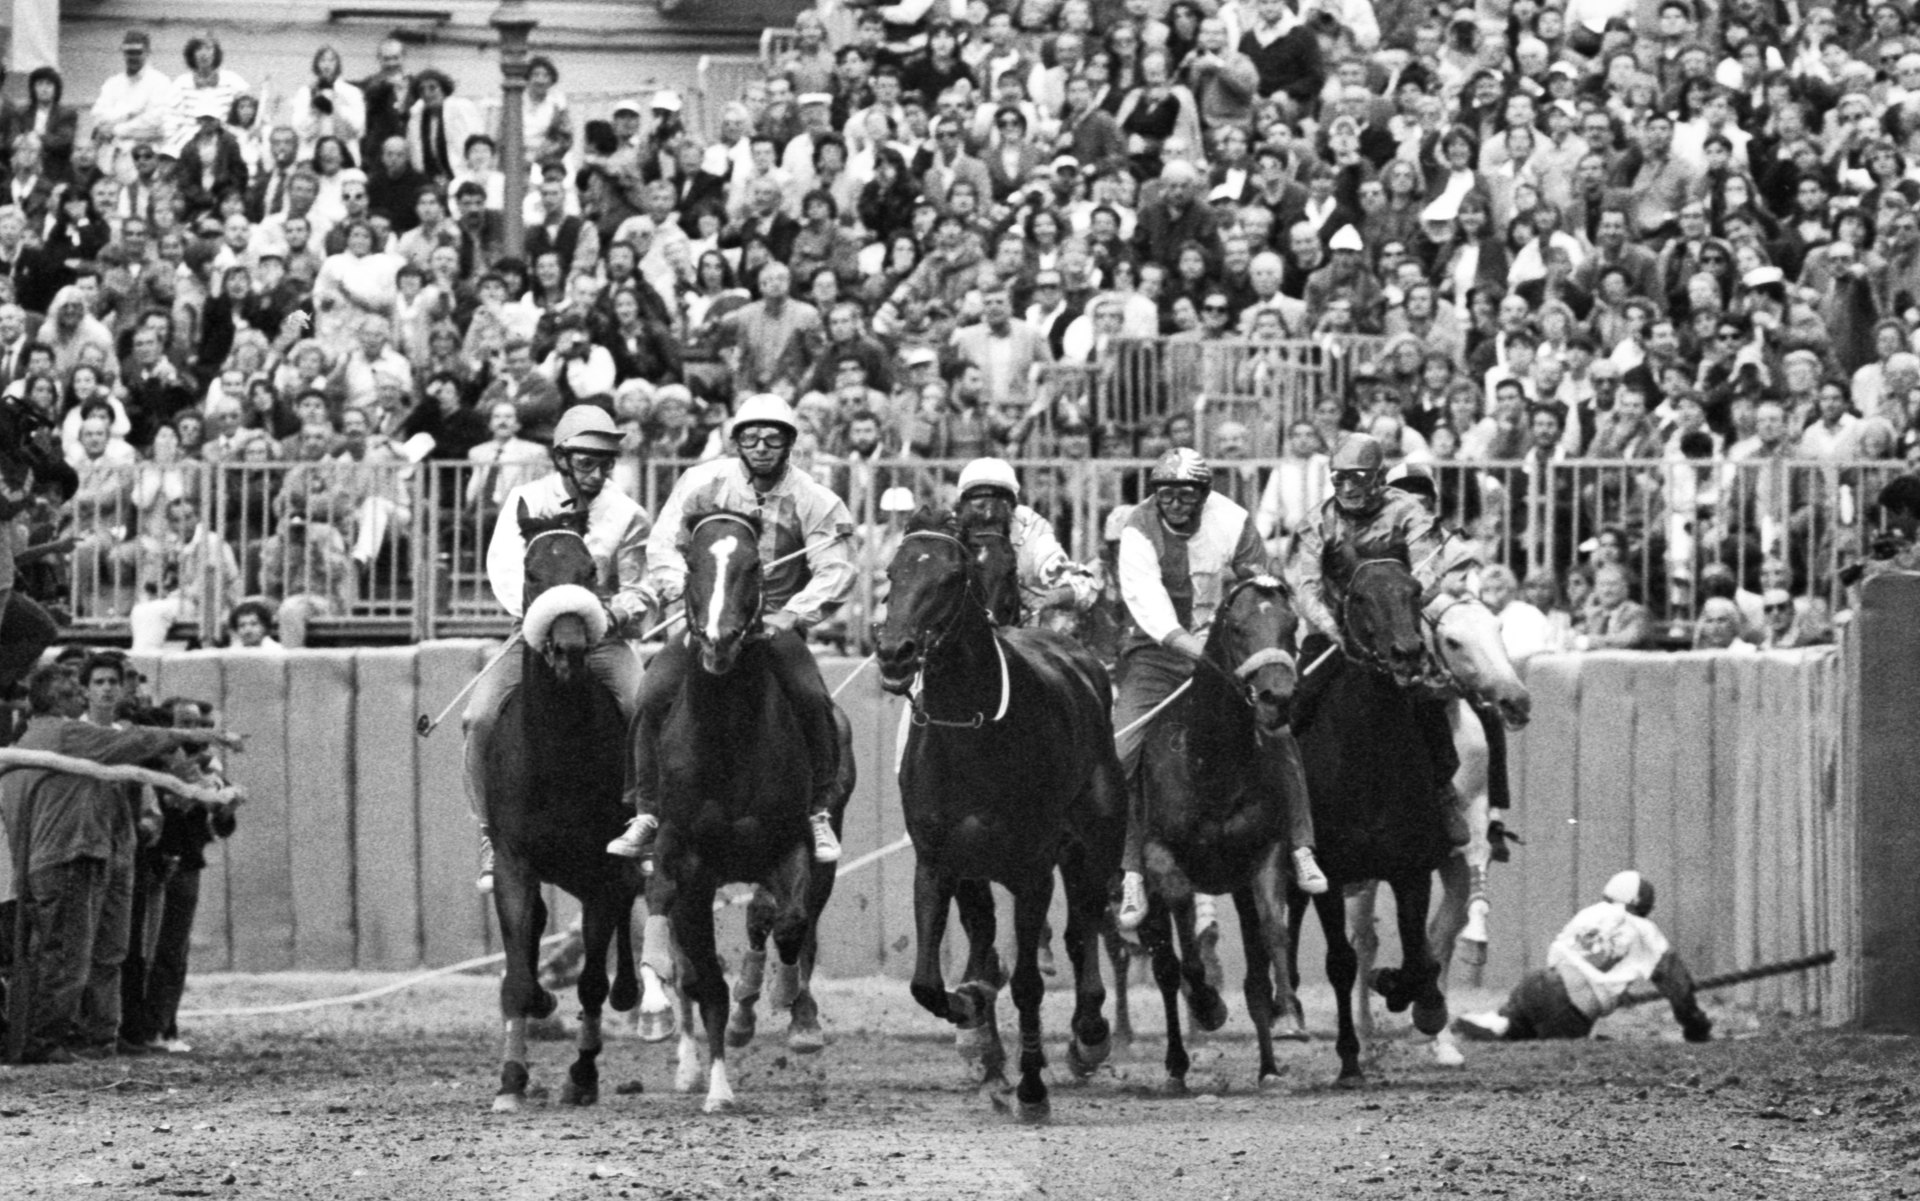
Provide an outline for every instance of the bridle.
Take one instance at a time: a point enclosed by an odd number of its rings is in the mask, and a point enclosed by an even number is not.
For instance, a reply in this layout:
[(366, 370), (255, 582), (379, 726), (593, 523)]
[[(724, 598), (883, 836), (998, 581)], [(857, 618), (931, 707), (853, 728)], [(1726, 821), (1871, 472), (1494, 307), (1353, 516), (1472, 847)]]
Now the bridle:
[[(1263, 647), (1254, 651), (1243, 661), (1229, 669), (1220, 665), (1210, 655), (1200, 660), (1210, 668), (1229, 678), (1245, 703), (1252, 707), (1256, 702), (1252, 680), (1260, 670), (1277, 665), (1293, 668), (1296, 662), (1294, 654), (1281, 647)], [(1235, 582), (1223, 596), (1216, 611), (1215, 624), (1217, 629), (1224, 629), (1229, 611), (1242, 592), (1254, 588), (1277, 591), (1283, 599), (1291, 599), (1291, 590), (1277, 577), (1265, 574), (1258, 574)]]
[[(1367, 668), (1393, 676), (1397, 674), (1390, 663), (1362, 639), (1351, 636), (1351, 606), (1357, 583), (1362, 575), (1370, 569), (1383, 569), (1391, 566), (1407, 572), (1407, 565), (1394, 558), (1375, 558), (1362, 561), (1349, 573), (1341, 594), (1338, 622), (1347, 646), (1346, 653)], [(1425, 640), (1423, 640), (1423, 667), (1416, 681), (1424, 681), (1430, 674), (1431, 653), (1425, 650)]]
[[(705, 525), (717, 521), (729, 522), (741, 528), (756, 548), (755, 562), (758, 563), (757, 534), (751, 522), (738, 514), (727, 512), (716, 512), (707, 515), (696, 521), (688, 532), (689, 543)], [(751, 608), (752, 615), (748, 633), (761, 627), (761, 613), (764, 603), (765, 584), (764, 573), (755, 571), (755, 595)], [(705, 642), (705, 635), (698, 622), (689, 617), (686, 623), (688, 641), (693, 642)]]
[[(964, 574), (964, 594), (937, 627), (929, 627), (925, 632), (927, 636), (920, 654), (920, 665), (910, 689), (910, 719), (915, 726), (972, 729), (979, 729), (989, 721), (997, 723), (1007, 716), (1011, 695), (1009, 672), (1005, 652), (998, 637), (993, 635), (991, 616), (980, 593), (978, 574), (971, 549), (958, 537), (936, 530), (911, 531), (902, 537), (902, 544), (913, 538), (931, 539), (950, 545), (959, 551)], [(924, 701), (924, 678), (927, 664), (947, 645), (971, 607), (984, 619), (997, 656), (1000, 680), (1000, 700), (995, 714), (989, 719), (983, 711), (976, 711), (970, 719), (954, 720), (936, 718), (927, 712)]]
[(1430, 635), (1425, 641), (1429, 663), (1427, 671), (1423, 672), (1421, 681), (1437, 689), (1449, 690), (1465, 695), (1458, 670), (1448, 655), (1440, 627), (1447, 614), (1462, 605), (1485, 606), (1478, 598), (1467, 596), (1449, 597), (1447, 602), (1433, 610), (1422, 609), (1421, 620)]

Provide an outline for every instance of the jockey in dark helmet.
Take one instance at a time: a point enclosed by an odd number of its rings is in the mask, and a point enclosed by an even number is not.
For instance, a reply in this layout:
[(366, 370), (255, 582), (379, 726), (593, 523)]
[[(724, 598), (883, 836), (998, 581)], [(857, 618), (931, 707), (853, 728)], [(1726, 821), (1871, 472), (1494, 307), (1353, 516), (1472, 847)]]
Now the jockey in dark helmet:
[(959, 504), (963, 520), (973, 516), (994, 524), (1006, 523), (1018, 563), (1018, 580), (1023, 600), (1023, 610), (1030, 619), (1046, 608), (1088, 609), (1098, 597), (1098, 584), (1092, 573), (1068, 557), (1060, 545), (1051, 522), (1029, 506), (1019, 502), (1019, 482), (1012, 466), (1001, 458), (974, 459), (962, 471), (958, 482)]
[[(634, 628), (658, 602), (645, 579), (646, 539), (651, 526), (644, 508), (619, 490), (606, 487), (624, 440), (620, 430), (603, 410), (587, 404), (567, 408), (556, 424), (550, 451), (555, 473), (515, 488), (507, 497), (488, 546), (485, 569), (496, 599), (517, 621), (525, 617), (523, 600), (525, 545), (516, 516), (522, 503), (535, 520), (583, 510), (586, 515), (585, 541), (597, 564), (598, 587), (609, 616), (608, 635), (588, 653), (587, 669), (613, 694), (631, 731), (637, 717), (642, 665), (624, 639), (640, 632)], [(466, 731), (466, 783), (470, 802), (484, 823), (485, 746), (503, 701), (520, 684), (521, 656), (509, 653), (487, 672), (471, 696), (463, 718)], [(492, 848), (483, 826), (480, 887), (486, 891), (492, 884)], [(636, 793), (630, 754), (625, 789), (630, 798)]]
[[(1118, 692), (1113, 711), (1117, 750), (1130, 797), (1127, 836), (1122, 860), (1123, 886), (1118, 922), (1123, 931), (1136, 928), (1147, 912), (1143, 865), (1145, 836), (1135, 780), (1148, 728), (1141, 720), (1186, 681), (1205, 652), (1207, 634), (1216, 609), (1233, 583), (1269, 572), (1268, 556), (1247, 510), (1211, 489), (1211, 470), (1205, 459), (1189, 448), (1176, 448), (1160, 456), (1148, 479), (1153, 499), (1134, 508), (1119, 536), (1118, 571), (1121, 592), (1137, 629), (1122, 650)], [(1305, 892), (1325, 892), (1328, 883), (1314, 859), (1311, 815), (1304, 795), (1287, 797), (1296, 882)], [(1304, 779), (1294, 741), (1289, 737), (1270, 743), (1275, 752), (1296, 759), (1281, 778)]]
[[(1344, 645), (1337, 612), (1348, 580), (1327, 578), (1327, 567), (1342, 560), (1337, 552), (1350, 551), (1352, 563), (1385, 558), (1404, 559), (1422, 588), (1422, 606), (1437, 594), (1448, 565), (1445, 561), (1446, 535), (1433, 513), (1411, 492), (1388, 488), (1381, 444), (1367, 434), (1347, 434), (1329, 459), (1334, 494), (1296, 534), (1285, 567), (1298, 612), (1312, 633), (1303, 641), (1300, 660), (1311, 668), (1329, 644)], [(1452, 780), (1459, 764), (1444, 700), (1416, 695), (1412, 703), (1434, 773), (1434, 796), (1441, 803), (1449, 837), (1458, 846), (1469, 840)], [(1296, 729), (1309, 724), (1327, 675), (1308, 670), (1295, 697)]]
[[(684, 513), (718, 510), (757, 514), (762, 522), (759, 547), (762, 565), (804, 548), (804, 558), (766, 570), (762, 616), (773, 670), (793, 707), (807, 743), (811, 773), (811, 822), (816, 862), (837, 862), (842, 850), (830, 824), (829, 809), (836, 788), (839, 742), (832, 701), (803, 633), (849, 596), (858, 576), (845, 542), (852, 529), (850, 513), (837, 495), (788, 462), (799, 427), (790, 405), (777, 395), (759, 394), (742, 401), (734, 416), (729, 436), (738, 454), (698, 465), (681, 476), (662, 508), (646, 550), (652, 582), (669, 604), (681, 595), (686, 579)], [(681, 688), (691, 653), (685, 630), (676, 633), (648, 666), (641, 692), (637, 761), (639, 792), (635, 815), (626, 832), (608, 844), (609, 854), (643, 858), (656, 830), (656, 751), (661, 721)]]

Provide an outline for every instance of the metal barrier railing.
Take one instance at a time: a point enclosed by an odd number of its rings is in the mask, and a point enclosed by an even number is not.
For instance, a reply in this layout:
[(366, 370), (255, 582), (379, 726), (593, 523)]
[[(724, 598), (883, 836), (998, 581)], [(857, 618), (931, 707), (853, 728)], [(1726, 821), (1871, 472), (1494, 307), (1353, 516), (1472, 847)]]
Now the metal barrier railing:
[[(86, 470), (62, 531), (74, 547), (35, 587), (69, 611), (73, 628), (84, 636), (116, 635), (147, 614), (212, 643), (234, 602), (264, 596), (329, 638), (423, 638), (503, 632), (508, 625), (486, 583), (486, 545), (512, 487), (546, 473), (544, 465), (326, 461), (264, 464), (123, 465)], [(1904, 468), (1897, 461), (1853, 463), (1654, 459), (1435, 463), (1442, 517), (1479, 544), (1482, 563), (1507, 565), (1521, 579), (1547, 568), (1564, 584), (1572, 568), (1617, 561), (1629, 571), (1637, 598), (1669, 626), (1691, 619), (1714, 574), (1725, 573), (1747, 598), (1776, 586), (1839, 611), (1846, 599), (1837, 573), (1868, 556), (1883, 525), (1875, 503), (1880, 488)], [(906, 486), (918, 500), (949, 500), (964, 462), (905, 459), (858, 465), (822, 457), (813, 472), (850, 503), (862, 582), (836, 636), (852, 646), (865, 631), (902, 518), (880, 512), (878, 499), (889, 487)], [(1146, 497), (1149, 460), (1050, 456), (1015, 460), (1024, 500), (1053, 521), (1063, 547), (1082, 563), (1100, 561), (1109, 514)], [(1216, 459), (1215, 488), (1252, 512), (1275, 554), (1328, 495), (1323, 457)], [(615, 484), (656, 512), (689, 461), (626, 459)]]

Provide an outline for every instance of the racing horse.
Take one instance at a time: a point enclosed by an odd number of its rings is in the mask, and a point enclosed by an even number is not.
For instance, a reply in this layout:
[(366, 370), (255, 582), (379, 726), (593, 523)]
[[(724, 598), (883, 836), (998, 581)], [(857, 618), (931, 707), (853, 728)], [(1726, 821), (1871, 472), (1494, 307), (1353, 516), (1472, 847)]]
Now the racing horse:
[[(924, 508), (913, 515), (888, 571), (890, 604), (875, 638), (883, 688), (910, 697), (911, 726), (899, 774), (905, 823), (915, 849), (916, 966), (911, 993), (923, 1007), (965, 1031), (990, 1027), (998, 973), (990, 933), (974, 928), (978, 904), (961, 907), (972, 947), (965, 979), (951, 992), (941, 977), (940, 953), (950, 906), (961, 889), (990, 902), (985, 884), (998, 881), (1013, 895), (1016, 955), (1010, 988), (1020, 1027), (1019, 1085), (1013, 1090), (1022, 1119), (1041, 1121), (1050, 1113), (1039, 1015), (1044, 989), (1037, 952), (1058, 867), (1064, 882), (1068, 916), (1064, 942), (1075, 976), (1076, 999), (1067, 1062), (1079, 1076), (1091, 1072), (1111, 1050), (1096, 939), (1125, 834), (1119, 766), (1112, 747), (1109, 676), (1096, 659), (1062, 636), (1034, 630), (994, 628), (986, 611), (979, 567), (950, 512)], [(1004, 1085), (1003, 1062), (987, 1059), (989, 1085)]]
[[(817, 1010), (807, 986), (818, 917), (833, 890), (834, 870), (813, 862), (806, 741), (787, 697), (771, 670), (761, 622), (764, 583), (759, 553), (760, 522), (750, 515), (713, 509), (687, 514), (688, 568), (684, 595), (689, 639), (698, 649), (698, 670), (688, 669), (681, 691), (662, 721), (659, 740), (660, 808), (646, 947), (648, 995), (642, 1013), (657, 1005), (654, 981), (676, 985), (680, 1032), (677, 1089), (692, 1092), (704, 1067), (708, 1080), (704, 1112), (724, 1112), (735, 1104), (726, 1063), (729, 994), (715, 944), (714, 895), (724, 883), (748, 882), (766, 890), (750, 907), (749, 928), (762, 953), (770, 936), (784, 981), (791, 985), (792, 1044), (796, 1050), (820, 1050)], [(852, 784), (845, 718), (839, 718), (841, 786), (831, 815), (836, 829)], [(743, 979), (743, 1016), (735, 1018), (734, 1046), (752, 1037), (751, 1006), (760, 982)], [(696, 1012), (705, 1044), (695, 1034)], [(671, 961), (660, 947), (671, 943)]]
[(1181, 1034), (1178, 996), (1184, 987), (1195, 1024), (1210, 1032), (1225, 1024), (1226, 1008), (1201, 959), (1193, 918), (1194, 893), (1231, 895), (1238, 910), (1246, 960), (1245, 999), (1258, 1041), (1260, 1085), (1280, 1077), (1273, 1051), (1274, 968), (1288, 961), (1287, 877), (1283, 866), (1289, 841), (1287, 795), (1302, 796), (1307, 783), (1277, 743), (1293, 739), (1288, 724), (1296, 674), (1292, 646), (1297, 620), (1286, 587), (1264, 574), (1234, 583), (1222, 599), (1190, 688), (1157, 718), (1145, 741), (1139, 784), (1150, 905), (1141, 932), (1165, 1006), (1167, 1090), (1183, 1094), (1190, 1061)]
[[(1442, 992), (1455, 951), (1470, 964), (1484, 963), (1486, 951), (1485, 875), (1492, 855), (1488, 839), (1490, 793), (1502, 790), (1504, 763), (1488, 752), (1494, 724), (1505, 730), (1521, 730), (1530, 719), (1530, 696), (1507, 656), (1497, 616), (1476, 598), (1439, 595), (1422, 612), (1427, 648), (1437, 674), (1452, 697), (1447, 710), (1461, 764), (1454, 778), (1472, 837), (1468, 845), (1448, 857), (1438, 872), (1442, 895), (1428, 926), (1428, 939), (1439, 962)], [(1349, 929), (1360, 960), (1360, 979), (1368, 979), (1378, 947), (1374, 916), (1377, 884), (1370, 884), (1348, 896)], [(1465, 1062), (1450, 1028), (1437, 1033), (1432, 1049), (1437, 1063), (1457, 1067)], [(1362, 999), (1361, 1034), (1372, 1037), (1372, 1012)]]
[[(1317, 683), (1321, 698), (1310, 714), (1296, 714), (1295, 733), (1300, 742), (1316, 831), (1316, 855), (1331, 884), (1327, 892), (1311, 899), (1326, 941), (1326, 970), (1336, 998), (1341, 1082), (1362, 1079), (1352, 1005), (1358, 958), (1349, 939), (1343, 895), (1347, 887), (1378, 879), (1393, 888), (1402, 965), (1376, 971), (1369, 981), (1394, 1013), (1412, 1006), (1415, 1028), (1431, 1036), (1445, 1028), (1448, 1014), (1425, 928), (1433, 873), (1451, 856), (1444, 821), (1433, 793), (1433, 774), (1411, 689), (1424, 685), (1429, 661), (1422, 631), (1421, 587), (1402, 558), (1358, 559), (1344, 550), (1326, 575), (1349, 581), (1339, 599), (1339, 622), (1346, 651), (1317, 657), (1307, 670), (1330, 673)], [(1297, 893), (1289, 895), (1290, 920), (1295, 930), (1309, 898)], [(1288, 982), (1297, 989), (1299, 976), (1293, 953), (1289, 947)], [(1297, 996), (1287, 1006), (1297, 1012)]]
[[(525, 607), (520, 656), (523, 682), (505, 701), (484, 751), (486, 814), (495, 854), (494, 901), (507, 963), (499, 998), (505, 1025), (505, 1052), (495, 1112), (520, 1110), (528, 1084), (526, 1020), (550, 1017), (558, 1001), (537, 979), (539, 940), (549, 917), (539, 889), (553, 883), (582, 902), (583, 963), (577, 986), (582, 1014), (575, 1058), (559, 1097), (563, 1103), (583, 1105), (597, 1101), (602, 1004), (609, 1000), (617, 1011), (631, 1010), (639, 997), (628, 918), (643, 881), (636, 864), (604, 854), (605, 841), (619, 833), (629, 814), (621, 799), (626, 728), (616, 700), (587, 670), (586, 655), (608, 632), (606, 609), (591, 590), (596, 566), (582, 535), (585, 513), (533, 520), (522, 501), (517, 517), (524, 540)], [(616, 975), (609, 987), (605, 954), (611, 938), (617, 951)]]

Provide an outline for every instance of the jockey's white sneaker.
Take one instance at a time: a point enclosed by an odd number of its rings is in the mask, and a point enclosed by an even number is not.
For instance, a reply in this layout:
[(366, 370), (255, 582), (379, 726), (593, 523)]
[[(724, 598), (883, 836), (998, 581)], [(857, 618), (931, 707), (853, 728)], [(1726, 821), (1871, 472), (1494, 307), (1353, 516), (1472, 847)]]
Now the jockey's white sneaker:
[(494, 887), (494, 854), (489, 834), (482, 833), (480, 837), (479, 869), (475, 884), (476, 890), (483, 894), (490, 894)]
[(1510, 1023), (1508, 1018), (1498, 1013), (1462, 1014), (1454, 1018), (1453, 1027), (1455, 1032), (1470, 1039), (1488, 1041), (1503, 1039), (1509, 1030)]
[(825, 813), (814, 813), (810, 818), (814, 844), (814, 858), (816, 862), (829, 863), (837, 862), (841, 858), (842, 850), (840, 843), (833, 831), (829, 815)]
[(1117, 926), (1121, 931), (1130, 933), (1138, 928), (1146, 916), (1148, 904), (1143, 875), (1137, 872), (1125, 872), (1122, 881), (1122, 898), (1116, 921)]
[(646, 852), (659, 823), (657, 817), (648, 813), (637, 813), (629, 822), (626, 830), (619, 836), (609, 842), (606, 847), (606, 853), (625, 858), (639, 858)]
[(1296, 885), (1301, 892), (1311, 895), (1321, 895), (1328, 891), (1329, 883), (1319, 866), (1310, 847), (1298, 847), (1293, 852), (1293, 859)]

